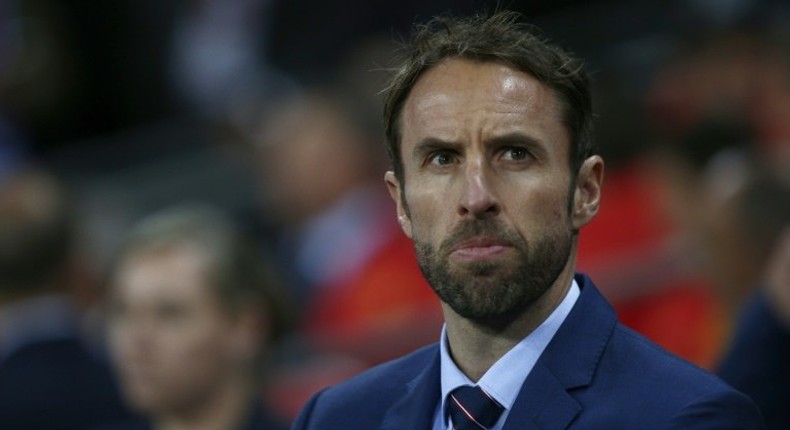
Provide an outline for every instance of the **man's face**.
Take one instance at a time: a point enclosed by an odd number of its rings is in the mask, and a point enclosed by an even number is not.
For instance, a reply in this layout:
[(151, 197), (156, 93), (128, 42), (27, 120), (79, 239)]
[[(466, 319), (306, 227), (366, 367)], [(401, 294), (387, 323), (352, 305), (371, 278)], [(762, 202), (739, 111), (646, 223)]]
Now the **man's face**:
[(405, 183), (401, 185), (390, 171), (386, 178), (392, 195), (398, 204), (399, 217), (405, 233), (414, 241), (419, 263), (424, 275), (443, 302), (464, 318), (491, 324), (506, 323), (519, 315), (551, 286), (565, 267), (574, 248), (573, 231), (586, 222), (573, 215), (572, 175), (569, 166), (570, 136), (562, 122), (561, 108), (553, 91), (528, 74), (500, 64), (449, 59), (427, 71), (413, 87), (401, 113), (402, 137), (401, 146)]
[(166, 250), (149, 252), (143, 251), (129, 257), (121, 265), (114, 280), (113, 311), (110, 327), (111, 345), (126, 396), (132, 405), (146, 413), (181, 412), (197, 406), (219, 388), (228, 377), (228, 369), (241, 365), (232, 343), (240, 329), (235, 319), (221, 306), (215, 293), (208, 287), (205, 270), (207, 256), (188, 246), (177, 246)]

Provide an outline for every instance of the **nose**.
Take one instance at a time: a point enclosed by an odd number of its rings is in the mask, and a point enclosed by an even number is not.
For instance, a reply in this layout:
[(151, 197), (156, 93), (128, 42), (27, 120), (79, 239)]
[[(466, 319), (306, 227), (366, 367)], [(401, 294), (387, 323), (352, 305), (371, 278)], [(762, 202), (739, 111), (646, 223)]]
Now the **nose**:
[(499, 203), (493, 191), (489, 177), (489, 173), (483, 160), (477, 159), (469, 162), (464, 170), (464, 176), (463, 181), (464, 187), (458, 207), (458, 212), (462, 217), (483, 218), (489, 217), (497, 214), (500, 209)]
[(119, 321), (114, 324), (112, 333), (114, 342), (129, 352), (130, 350), (134, 355), (147, 354), (152, 347), (152, 343), (154, 328), (150, 321), (146, 318), (142, 318), (138, 317), (126, 317), (123, 321)]

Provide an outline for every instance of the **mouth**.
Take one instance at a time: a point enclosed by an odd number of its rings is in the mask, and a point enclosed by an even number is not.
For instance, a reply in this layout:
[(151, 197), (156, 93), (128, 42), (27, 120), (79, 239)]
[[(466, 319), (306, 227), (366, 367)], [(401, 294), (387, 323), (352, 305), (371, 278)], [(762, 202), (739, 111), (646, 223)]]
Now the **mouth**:
[(477, 237), (462, 242), (455, 246), (451, 252), (451, 256), (457, 259), (468, 261), (477, 261), (486, 260), (497, 257), (513, 249), (513, 245), (505, 240), (489, 237)]

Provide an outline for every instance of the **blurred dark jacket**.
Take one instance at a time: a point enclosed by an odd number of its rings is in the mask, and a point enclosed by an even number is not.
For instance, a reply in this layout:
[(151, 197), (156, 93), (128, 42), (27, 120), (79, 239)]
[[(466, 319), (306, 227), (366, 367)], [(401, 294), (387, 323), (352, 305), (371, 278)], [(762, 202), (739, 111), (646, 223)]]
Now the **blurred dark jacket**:
[(75, 312), (65, 297), (52, 295), (18, 302), (0, 309), (0, 429), (39, 430), (82, 430), (128, 418), (130, 414), (124, 406), (108, 364), (89, 348), (81, 335)]
[(775, 315), (765, 294), (761, 291), (744, 310), (741, 318), (730, 350), (721, 363), (718, 374), (728, 383), (753, 399), (764, 416), (767, 428), (779, 430), (790, 429), (790, 328), (784, 326)]
[[(241, 426), (235, 429), (228, 430), (288, 430), (288, 426), (277, 419), (266, 409), (258, 407), (253, 410), (249, 419)], [(130, 421), (118, 425), (102, 427), (96, 430), (153, 430), (154, 428), (150, 422), (142, 420)]]

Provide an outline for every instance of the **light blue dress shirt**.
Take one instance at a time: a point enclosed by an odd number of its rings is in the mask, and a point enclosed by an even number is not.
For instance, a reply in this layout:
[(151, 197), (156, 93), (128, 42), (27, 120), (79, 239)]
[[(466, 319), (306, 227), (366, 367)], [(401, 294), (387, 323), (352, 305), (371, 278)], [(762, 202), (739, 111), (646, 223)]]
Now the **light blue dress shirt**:
[(446, 409), (447, 398), (451, 390), (463, 385), (478, 385), (506, 409), (492, 430), (501, 430), (524, 382), (540, 356), (570, 312), (581, 293), (578, 284), (573, 279), (571, 287), (565, 297), (544, 322), (497, 361), (492, 366), (476, 384), (467, 377), (456, 365), (450, 355), (446, 330), (446, 326), (442, 329), (440, 347), (441, 401), (437, 406), (434, 416), (433, 430), (452, 430), (451, 424)]

